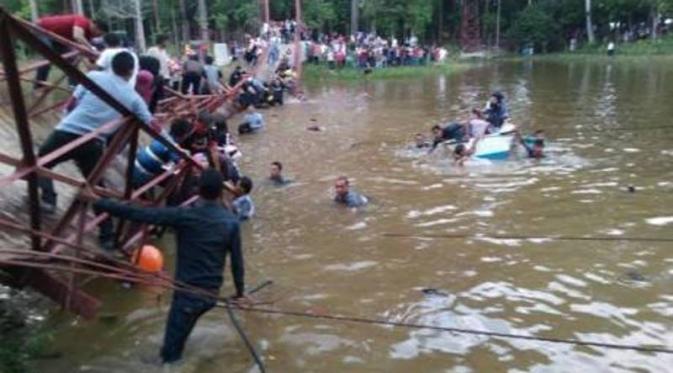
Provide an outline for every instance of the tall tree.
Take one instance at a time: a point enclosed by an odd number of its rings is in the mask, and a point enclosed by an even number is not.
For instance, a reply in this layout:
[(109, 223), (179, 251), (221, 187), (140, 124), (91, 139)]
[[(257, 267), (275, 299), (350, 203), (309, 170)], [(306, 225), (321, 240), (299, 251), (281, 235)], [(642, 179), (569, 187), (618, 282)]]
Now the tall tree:
[(134, 4), (135, 16), (134, 16), (136, 35), (136, 46), (140, 52), (144, 52), (146, 49), (146, 40), (144, 31), (142, 10), (141, 5), (141, 0), (134, 0)]
[(210, 41), (208, 25), (208, 10), (206, 5), (205, 0), (198, 0), (199, 25), (201, 33), (201, 39), (208, 45)]
[(585, 0), (585, 10), (586, 24), (586, 28), (588, 40), (589, 43), (594, 43), (595, 39), (592, 20), (592, 4), (591, 0)]
[(351, 18), (350, 25), (351, 35), (352, 35), (358, 32), (359, 22), (359, 7), (358, 0), (352, 0), (350, 1), (351, 5)]
[(30, 0), (29, 2), (31, 13), (31, 19), (34, 23), (39, 17), (39, 13), (37, 5), (36, 0)]
[(191, 38), (190, 31), (190, 25), (189, 21), (187, 17), (187, 10), (185, 0), (179, 0), (180, 19), (181, 23), (182, 37), (182, 42), (184, 43), (188, 42)]

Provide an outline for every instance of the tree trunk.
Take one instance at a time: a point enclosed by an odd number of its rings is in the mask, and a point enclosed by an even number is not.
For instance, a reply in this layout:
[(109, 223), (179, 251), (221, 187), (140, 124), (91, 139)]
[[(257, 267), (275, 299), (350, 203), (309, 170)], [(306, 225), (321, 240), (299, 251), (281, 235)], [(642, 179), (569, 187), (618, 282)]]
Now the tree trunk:
[(496, 25), (496, 34), (495, 47), (497, 51), (500, 47), (500, 43), (501, 13), (501, 0), (498, 0), (497, 3)]
[(82, 1), (80, 0), (71, 0), (71, 5), (73, 13), (80, 14), (84, 14), (83, 10)]
[(191, 38), (190, 31), (190, 23), (187, 18), (187, 14), (185, 0), (179, 0), (180, 19), (181, 23), (182, 33), (182, 39), (184, 43), (189, 42)]
[(359, 15), (358, 0), (351, 0), (351, 35), (355, 34), (359, 31), (358, 28)]
[(437, 41), (440, 46), (442, 43), (443, 34), (444, 26), (444, 0), (439, 0), (438, 3), (438, 14)]
[(660, 17), (660, 13), (658, 10), (657, 4), (656, 3), (652, 5), (651, 14), (652, 21), (651, 30), (651, 36), (652, 40), (656, 40), (658, 35), (657, 34), (657, 28), (659, 21)]
[(134, 0), (135, 14), (134, 20), (135, 24), (136, 38), (136, 46), (139, 52), (144, 53), (146, 49), (146, 43), (144, 30), (142, 13), (141, 6), (141, 0)]
[(35, 23), (39, 17), (39, 14), (37, 5), (36, 0), (30, 0), (29, 3), (30, 3), (31, 15), (31, 20)]
[(89, 8), (90, 19), (91, 18), (95, 18), (95, 14), (96, 10), (95, 9), (93, 0), (88, 0)]
[(176, 18), (174, 9), (171, 9), (171, 13), (172, 31), (173, 39), (175, 46), (179, 46), (180, 44), (179, 36)]
[(585, 8), (586, 24), (586, 28), (588, 40), (589, 43), (594, 43), (595, 39), (593, 29), (592, 18), (591, 13), (592, 9), (591, 0), (585, 0)]
[(155, 24), (156, 31), (159, 32), (161, 31), (160, 21), (159, 12), (158, 0), (153, 0), (153, 12)]
[(205, 0), (198, 0), (199, 25), (201, 36), (202, 41), (207, 45), (209, 44), (210, 40), (208, 26), (208, 12)]

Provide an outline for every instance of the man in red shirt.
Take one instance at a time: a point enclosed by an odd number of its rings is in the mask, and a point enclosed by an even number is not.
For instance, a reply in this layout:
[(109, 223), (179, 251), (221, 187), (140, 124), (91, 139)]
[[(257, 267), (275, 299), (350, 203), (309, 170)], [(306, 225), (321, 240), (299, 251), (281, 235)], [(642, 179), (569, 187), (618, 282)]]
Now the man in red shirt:
[[(102, 35), (107, 29), (106, 25), (96, 23), (84, 16), (77, 14), (68, 14), (66, 15), (46, 16), (37, 20), (36, 23), (39, 27), (72, 41), (79, 43), (89, 48), (94, 49), (90, 41), (91, 39)], [(42, 37), (41, 40), (47, 44), (55, 51), (59, 54), (66, 53), (70, 48), (54, 41), (47, 37)], [(36, 81), (35, 88), (41, 87), (39, 82), (47, 81), (50, 69), (50, 64), (37, 69)]]

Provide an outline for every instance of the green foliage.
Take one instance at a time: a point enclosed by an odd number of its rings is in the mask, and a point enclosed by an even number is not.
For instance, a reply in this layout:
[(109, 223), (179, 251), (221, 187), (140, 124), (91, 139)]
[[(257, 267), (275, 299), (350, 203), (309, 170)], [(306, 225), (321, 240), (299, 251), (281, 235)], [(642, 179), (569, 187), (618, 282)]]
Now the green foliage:
[(558, 42), (558, 25), (549, 13), (548, 13), (543, 5), (535, 4), (527, 7), (519, 13), (508, 33), (511, 40), (515, 42), (520, 46), (531, 43), (538, 49), (546, 50), (548, 44)]

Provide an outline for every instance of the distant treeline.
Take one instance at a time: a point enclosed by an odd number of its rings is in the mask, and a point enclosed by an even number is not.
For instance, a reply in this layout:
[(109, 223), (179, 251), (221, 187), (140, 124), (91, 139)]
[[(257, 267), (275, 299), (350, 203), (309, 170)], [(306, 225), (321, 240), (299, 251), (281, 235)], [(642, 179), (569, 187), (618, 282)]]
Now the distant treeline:
[[(373, 32), (385, 37), (394, 36), (401, 40), (413, 34), (425, 43), (471, 45), (481, 48), (499, 47), (512, 50), (531, 47), (541, 51), (555, 51), (567, 49), (571, 44), (581, 45), (587, 42), (630, 41), (645, 38), (656, 38), (672, 29), (673, 0), (302, 0), (303, 21), (310, 30), (306, 37), (315, 37), (323, 33), (350, 34), (354, 31)], [(256, 34), (266, 16), (265, 0), (0, 0), (0, 4), (28, 19), (33, 14), (43, 15), (63, 13), (78, 9), (87, 15), (108, 22), (113, 30), (126, 32), (130, 39), (138, 41), (135, 21), (140, 13), (145, 35), (150, 43), (157, 33), (169, 34), (175, 43), (203, 38), (206, 24), (209, 31), (207, 36), (213, 40), (241, 39), (245, 33)], [(281, 21), (295, 16), (295, 0), (267, 0), (271, 21)], [(35, 13), (31, 13), (31, 3), (34, 7)]]

